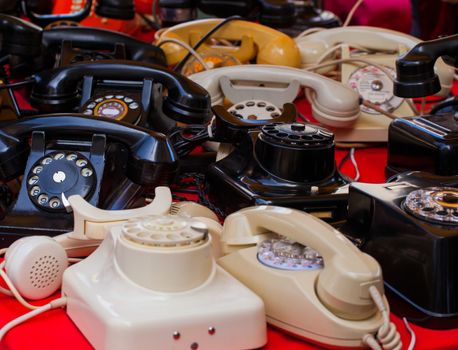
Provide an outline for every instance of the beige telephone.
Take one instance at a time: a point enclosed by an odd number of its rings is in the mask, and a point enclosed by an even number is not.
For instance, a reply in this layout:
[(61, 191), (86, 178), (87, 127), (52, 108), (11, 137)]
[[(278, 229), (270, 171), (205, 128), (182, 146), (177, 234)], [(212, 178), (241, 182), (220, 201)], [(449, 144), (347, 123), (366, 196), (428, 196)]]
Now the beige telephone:
[[(252, 100), (269, 102), (279, 109), (286, 103), (294, 102), (300, 88), (304, 86), (313, 91), (311, 100), (313, 117), (327, 126), (343, 127), (352, 125), (359, 118), (360, 111), (358, 94), (342, 84), (338, 82), (315, 73), (309, 72), (294, 68), (270, 65), (245, 65), (219, 68), (191, 75), (189, 78), (203, 87), (210, 93), (212, 105), (223, 104), (225, 97), (233, 104), (238, 104), (245, 107), (237, 111), (242, 115), (248, 101)], [(278, 111), (270, 111), (267, 104), (265, 104), (266, 111), (258, 111), (259, 119), (269, 119), (272, 113), (278, 113)]]
[(344, 347), (361, 347), (365, 345), (375, 349), (385, 345), (385, 349), (401, 349), (400, 337), (393, 324), (389, 322), (389, 307), (384, 294), (382, 272), (378, 263), (370, 256), (361, 252), (339, 232), (324, 222), (306, 213), (292, 209), (270, 206), (259, 206), (245, 209), (228, 216), (225, 221), (221, 239), (226, 255), (218, 260), (218, 264), (259, 295), (264, 301), (268, 322), (288, 332), (324, 345)]
[[(420, 39), (396, 31), (373, 27), (355, 26), (322, 30), (308, 35), (300, 36), (295, 39), (301, 53), (302, 68), (315, 70), (320, 73), (324, 74), (336, 69), (336, 64), (340, 63), (340, 80), (359, 93), (361, 97), (385, 111), (399, 117), (405, 117), (415, 115), (417, 111), (410, 101), (398, 97), (393, 94), (393, 79), (395, 75), (395, 62), (397, 57), (406, 52), (419, 43)], [(361, 116), (352, 127), (335, 130), (337, 141), (387, 142), (387, 130), (391, 119), (378, 111), (366, 106), (361, 106)], [(453, 83), (453, 70), (440, 59), (436, 64), (435, 69), (440, 78), (442, 89), (437, 95), (446, 96), (449, 92)], [(330, 60), (335, 60), (337, 50), (340, 50), (340, 59), (333, 64)], [(356, 51), (350, 49), (355, 47)]]

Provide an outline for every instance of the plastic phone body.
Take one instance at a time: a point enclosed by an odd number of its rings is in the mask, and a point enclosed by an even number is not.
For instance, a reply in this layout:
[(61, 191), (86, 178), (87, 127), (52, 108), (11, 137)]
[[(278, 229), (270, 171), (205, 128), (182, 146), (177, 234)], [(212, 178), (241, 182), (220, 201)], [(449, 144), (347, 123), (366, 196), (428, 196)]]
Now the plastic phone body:
[[(222, 237), (223, 251), (227, 254), (218, 260), (218, 264), (233, 275), (261, 297), (266, 305), (267, 322), (289, 333), (327, 347), (346, 347), (351, 348), (362, 347), (362, 339), (366, 333), (374, 333), (382, 322), (381, 314), (374, 310), (374, 305), (368, 296), (368, 288), (373, 284), (383, 295), (383, 281), (380, 266), (372, 257), (359, 251), (355, 246), (340, 233), (322, 221), (308, 214), (292, 209), (270, 206), (260, 206), (245, 209), (231, 215), (225, 221)], [(388, 306), (385, 298), (384, 303)]]
[(196, 348), (231, 349), (249, 349), (261, 347), (266, 343), (265, 311), (261, 299), (216, 264), (212, 251), (212, 235), (208, 234), (208, 226), (198, 218), (168, 215), (158, 215), (133, 219), (123, 224), (112, 227), (99, 248), (82, 262), (67, 269), (63, 277), (62, 294), (67, 297), (67, 314), (96, 349), (123, 349), (134, 344), (136, 349), (165, 348), (183, 349)]
[[(396, 58), (410, 49), (420, 42), (418, 38), (398, 32), (385, 29), (360, 26), (350, 26), (343, 28), (334, 28), (325, 30), (295, 39), (301, 53), (303, 69), (318, 64), (318, 59), (328, 50), (337, 45), (342, 43), (342, 58), (359, 58), (373, 62), (386, 68), (390, 73), (391, 77), (377, 67), (368, 65), (362, 62), (344, 62), (341, 66), (341, 81), (355, 90), (365, 99), (380, 106), (387, 111), (401, 117), (408, 117), (414, 113), (404, 100), (394, 95), (393, 90), (393, 80), (395, 76), (395, 68)], [(363, 106), (360, 118), (351, 127), (333, 128), (337, 141), (380, 142), (386, 142), (388, 138), (388, 129), (391, 119), (375, 111)], [(442, 86), (439, 96), (447, 96), (453, 84), (453, 71), (442, 60), (438, 60), (435, 69), (440, 78)], [(352, 45), (369, 50), (369, 54), (359, 54), (349, 49)], [(336, 67), (334, 66), (321, 68), (318, 72), (324, 73)], [(329, 55), (330, 59), (334, 59), (336, 55)], [(325, 59), (319, 63), (326, 63)]]
[(334, 158), (334, 136), (326, 129), (309, 124), (287, 123), (278, 123), (270, 124), (268, 120), (243, 121), (227, 112), (223, 107), (217, 105), (214, 109), (216, 121), (215, 141), (234, 142), (235, 148), (226, 157), (209, 166), (206, 175), (206, 189), (210, 201), (226, 215), (247, 206), (269, 204), (296, 208), (310, 212), (329, 221), (340, 220), (346, 216), (346, 209), (348, 190), (347, 186), (348, 180), (336, 170)]
[[(157, 185), (171, 183), (177, 169), (177, 161), (176, 156), (168, 140), (164, 135), (125, 124), (112, 122), (104, 118), (96, 120), (78, 115), (46, 115), (37, 117), (25, 118), (3, 125), (0, 131), (0, 141), (3, 146), (0, 155), (0, 175), (3, 181), (9, 181), (22, 175), (21, 187), (16, 201), (0, 224), (1, 246), (7, 246), (20, 237), (32, 235), (47, 235), (54, 236), (71, 230), (73, 226), (72, 214), (67, 213), (68, 205), (65, 199), (74, 194), (80, 195), (93, 205), (108, 209), (122, 209), (137, 205), (137, 201)], [(31, 147), (27, 144), (31, 137)]]
[(414, 117), (399, 119), (392, 122), (389, 127), (388, 156), (387, 164), (385, 171), (387, 178), (397, 173), (410, 170), (414, 170), (425, 171), (433, 174), (445, 176), (450, 176), (458, 174), (458, 119), (455, 113), (445, 113), (444, 114), (428, 115), (420, 117)]
[[(204, 44), (196, 51), (201, 52), (213, 52), (230, 55), (236, 57), (241, 63), (247, 63), (252, 60), (256, 60), (257, 64), (271, 64), (295, 67), (299, 67), (300, 63), (300, 59), (299, 52), (294, 42), (291, 38), (284, 34), (268, 27), (258, 24), (250, 22), (238, 20), (234, 20), (226, 24), (214, 34), (213, 38), (240, 41), (240, 46), (227, 48), (219, 46), (214, 47)], [(223, 20), (220, 19), (203, 19), (177, 25), (165, 30), (160, 36), (158, 43), (169, 38), (182, 41), (192, 46), (206, 33)], [(187, 52), (181, 46), (171, 43), (165, 43), (162, 47), (166, 55), (167, 61), (169, 65), (175, 65), (183, 59)]]
[(403, 304), (399, 307), (411, 321), (429, 328), (456, 328), (458, 317), (457, 276), (455, 272), (457, 265), (456, 255), (458, 240), (458, 211), (457, 207), (458, 195), (458, 176), (443, 177), (422, 172), (402, 173), (394, 177), (392, 182), (384, 184), (375, 184), (353, 183), (350, 187), (348, 220), (341, 230), (348, 235), (362, 241), (361, 249), (375, 258), (382, 266), (386, 287), (402, 300)]

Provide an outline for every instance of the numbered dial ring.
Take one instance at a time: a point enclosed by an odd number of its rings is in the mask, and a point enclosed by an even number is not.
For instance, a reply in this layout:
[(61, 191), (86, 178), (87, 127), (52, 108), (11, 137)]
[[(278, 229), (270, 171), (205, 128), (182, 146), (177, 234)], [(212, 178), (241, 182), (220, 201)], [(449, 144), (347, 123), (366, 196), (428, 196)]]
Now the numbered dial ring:
[(286, 270), (313, 270), (323, 268), (324, 264), (323, 259), (318, 252), (308, 247), (296, 242), (285, 239), (279, 238), (277, 239), (271, 239), (261, 242), (258, 247), (258, 260), (265, 265), (271, 267)]
[(435, 223), (451, 225), (458, 225), (458, 189), (443, 187), (433, 187), (412, 191), (406, 198), (404, 204), (405, 209), (413, 215), (424, 220)]
[(103, 96), (91, 99), (83, 106), (81, 110), (83, 114), (92, 116), (110, 118), (110, 119), (119, 120), (133, 124), (137, 124), (140, 118), (142, 110), (140, 103), (131, 97), (123, 95), (118, 95), (108, 94)]
[[(351, 88), (359, 93), (363, 99), (379, 106), (385, 111), (392, 112), (402, 104), (403, 99), (394, 95), (393, 90), (393, 82), (387, 74), (379, 68), (374, 66), (369, 65), (355, 71), (349, 78), (348, 84)], [(367, 107), (361, 105), (361, 110), (366, 113), (373, 114), (379, 114), (379, 112)], [(395, 78), (395, 71), (389, 67), (385, 66), (383, 67), (390, 73), (392, 78)]]
[(42, 209), (50, 211), (64, 211), (65, 209), (62, 199), (62, 193), (67, 197), (78, 194), (85, 198), (92, 194), (96, 183), (96, 176), (95, 171), (88, 159), (81, 154), (77, 152), (60, 151), (51, 153), (39, 159), (32, 167), (27, 177), (27, 189), (29, 197), (36, 206)]

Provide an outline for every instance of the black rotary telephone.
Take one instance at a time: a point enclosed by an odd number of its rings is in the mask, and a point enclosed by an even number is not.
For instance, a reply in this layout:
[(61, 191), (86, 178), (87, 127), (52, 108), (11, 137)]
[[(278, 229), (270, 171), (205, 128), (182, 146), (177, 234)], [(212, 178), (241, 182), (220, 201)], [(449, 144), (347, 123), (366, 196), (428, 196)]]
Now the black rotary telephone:
[(107, 209), (123, 209), (137, 204), (137, 200), (159, 185), (168, 185), (173, 179), (178, 167), (176, 155), (167, 137), (161, 134), (120, 122), (114, 122), (105, 118), (95, 119), (75, 114), (47, 115), (20, 119), (16, 121), (4, 122), (0, 129), (0, 178), (4, 183), (22, 176), (21, 187), (16, 201), (0, 224), (0, 246), (7, 246), (13, 241), (23, 236), (40, 234), (53, 236), (71, 230), (73, 223), (71, 214), (67, 213), (66, 198), (72, 195), (79, 194), (91, 204)]
[(166, 66), (166, 60), (163, 51), (155, 46), (141, 41), (124, 34), (98, 28), (61, 26), (44, 30), (33, 24), (12, 16), (0, 15), (1, 51), (2, 56), (9, 55), (9, 64), (12, 76), (23, 76), (35, 73), (44, 69), (65, 66), (78, 62), (114, 59), (130, 60)]
[[(35, 82), (31, 94), (31, 104), (41, 112), (68, 112), (78, 110), (84, 114), (96, 117), (105, 117), (150, 127), (160, 131), (164, 130), (163, 124), (175, 124), (177, 120), (186, 123), (203, 123), (209, 120), (211, 115), (209, 94), (202, 87), (183, 76), (154, 65), (129, 61), (108, 60), (91, 63), (80, 63), (41, 72), (34, 76)], [(165, 89), (168, 95), (163, 97)]]
[(380, 184), (352, 183), (350, 187), (348, 205), (348, 222), (340, 229), (347, 235), (361, 241), (361, 250), (374, 257), (382, 266), (386, 287), (405, 302), (402, 305), (403, 314), (412, 322), (419, 323), (428, 328), (456, 328), (458, 317), (458, 261), (457, 257), (458, 247), (458, 176), (439, 176), (419, 171), (396, 175), (391, 182)]
[(278, 205), (304, 210), (329, 221), (337, 221), (345, 218), (348, 193), (348, 179), (341, 175), (336, 168), (334, 157), (334, 135), (326, 129), (310, 124), (295, 123), (296, 112), (293, 105), (285, 104), (282, 114), (268, 120), (260, 120), (253, 116), (249, 119), (242, 119), (237, 115), (257, 102), (259, 108), (269, 110), (270, 106), (264, 102), (247, 101), (245, 106), (241, 104), (228, 111), (221, 106), (214, 106), (215, 121), (214, 140), (222, 142), (235, 142), (235, 148), (224, 158), (211, 165), (206, 174), (206, 189), (211, 203), (226, 215), (242, 208), (254, 205)]

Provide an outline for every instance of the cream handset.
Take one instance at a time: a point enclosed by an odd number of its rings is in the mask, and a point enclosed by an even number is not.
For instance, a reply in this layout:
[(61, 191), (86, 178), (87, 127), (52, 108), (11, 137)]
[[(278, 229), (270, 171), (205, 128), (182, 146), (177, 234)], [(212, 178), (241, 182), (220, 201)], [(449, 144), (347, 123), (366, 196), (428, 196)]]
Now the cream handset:
[(370, 256), (361, 252), (339, 232), (324, 222), (306, 213), (292, 209), (270, 206), (260, 206), (245, 209), (228, 216), (224, 225), (222, 237), (223, 250), (228, 254), (218, 260), (218, 264), (229, 272), (261, 297), (265, 304), (268, 322), (288, 332), (324, 345), (347, 347), (361, 347), (365, 345), (375, 349), (401, 349), (400, 337), (393, 324), (389, 320), (389, 307), (384, 295), (382, 271), (378, 263)]

